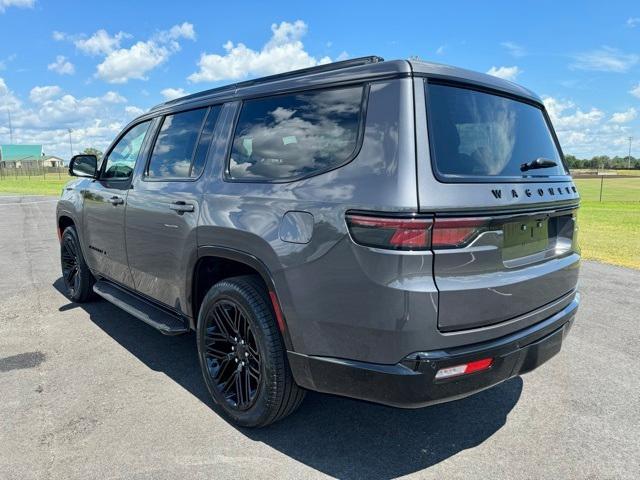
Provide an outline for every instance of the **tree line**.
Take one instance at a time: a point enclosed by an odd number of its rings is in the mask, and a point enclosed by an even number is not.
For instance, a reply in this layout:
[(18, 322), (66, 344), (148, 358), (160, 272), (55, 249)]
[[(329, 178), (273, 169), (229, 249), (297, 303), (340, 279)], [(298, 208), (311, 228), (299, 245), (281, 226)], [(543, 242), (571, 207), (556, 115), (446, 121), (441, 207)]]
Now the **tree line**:
[(579, 159), (572, 155), (565, 155), (565, 159), (567, 162), (570, 169), (626, 169), (630, 167), (632, 169), (640, 169), (640, 158), (630, 157), (610, 157), (605, 155), (595, 156), (590, 159)]

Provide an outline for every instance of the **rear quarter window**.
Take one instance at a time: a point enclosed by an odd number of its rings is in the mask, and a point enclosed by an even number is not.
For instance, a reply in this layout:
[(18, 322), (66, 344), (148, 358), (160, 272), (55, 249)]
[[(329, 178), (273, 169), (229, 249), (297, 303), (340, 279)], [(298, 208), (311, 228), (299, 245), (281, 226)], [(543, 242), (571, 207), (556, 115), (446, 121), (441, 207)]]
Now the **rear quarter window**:
[(350, 160), (357, 150), (363, 108), (364, 86), (302, 92), (244, 101), (236, 126), (228, 166), (228, 174), (231, 179), (254, 181), (289, 181), (317, 174), (341, 166)]
[[(561, 156), (542, 109), (534, 105), (503, 96), (455, 86), (429, 83), (427, 87), (427, 107), (429, 123), (429, 135), (433, 156), (433, 165), (439, 177), (454, 180), (458, 177), (493, 178), (499, 177), (520, 178), (563, 176), (567, 174)], [(532, 170), (522, 170), (521, 165), (539, 158), (555, 161), (556, 166)]]

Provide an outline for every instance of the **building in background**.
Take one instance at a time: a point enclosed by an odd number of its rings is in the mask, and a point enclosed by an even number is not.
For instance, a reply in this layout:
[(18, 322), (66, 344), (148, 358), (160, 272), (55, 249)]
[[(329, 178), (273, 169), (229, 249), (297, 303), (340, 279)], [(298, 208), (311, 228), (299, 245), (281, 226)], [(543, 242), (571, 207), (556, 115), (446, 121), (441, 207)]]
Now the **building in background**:
[(0, 146), (0, 167), (7, 169), (18, 168), (29, 168), (34, 169), (46, 167), (59, 167), (63, 166), (63, 159), (58, 157), (44, 154), (42, 145), (24, 145), (6, 144)]

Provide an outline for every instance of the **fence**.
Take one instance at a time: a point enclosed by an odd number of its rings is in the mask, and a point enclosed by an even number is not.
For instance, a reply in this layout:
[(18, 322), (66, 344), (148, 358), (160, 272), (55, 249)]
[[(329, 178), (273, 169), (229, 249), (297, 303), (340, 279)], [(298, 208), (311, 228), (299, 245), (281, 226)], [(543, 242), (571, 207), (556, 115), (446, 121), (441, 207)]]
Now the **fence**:
[(45, 166), (29, 162), (24, 164), (20, 167), (5, 167), (0, 164), (0, 181), (11, 178), (17, 178), (39, 179), (54, 178), (62, 179), (68, 176), (68, 167), (64, 166), (56, 167)]
[(577, 185), (582, 201), (608, 202), (640, 202), (640, 175), (574, 175), (574, 180)]

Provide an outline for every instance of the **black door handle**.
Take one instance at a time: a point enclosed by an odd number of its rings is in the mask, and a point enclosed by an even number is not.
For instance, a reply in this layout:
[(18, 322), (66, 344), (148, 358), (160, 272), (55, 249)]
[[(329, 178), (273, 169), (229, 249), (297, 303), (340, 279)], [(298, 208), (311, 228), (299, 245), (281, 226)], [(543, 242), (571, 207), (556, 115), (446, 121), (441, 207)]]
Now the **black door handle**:
[(193, 204), (188, 204), (182, 201), (179, 201), (169, 204), (169, 208), (179, 213), (190, 212), (194, 212), (195, 208)]
[(124, 201), (122, 198), (115, 196), (112, 197), (107, 200), (113, 205), (116, 206), (116, 205), (120, 205), (124, 203)]

